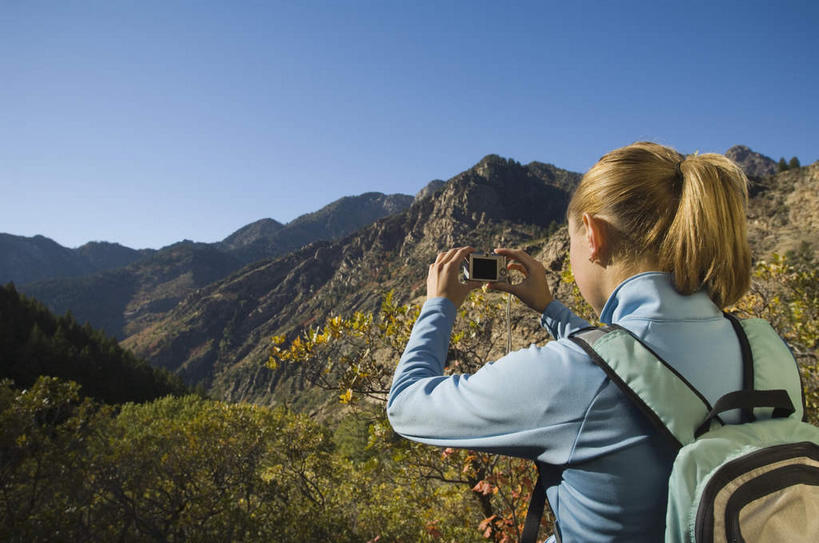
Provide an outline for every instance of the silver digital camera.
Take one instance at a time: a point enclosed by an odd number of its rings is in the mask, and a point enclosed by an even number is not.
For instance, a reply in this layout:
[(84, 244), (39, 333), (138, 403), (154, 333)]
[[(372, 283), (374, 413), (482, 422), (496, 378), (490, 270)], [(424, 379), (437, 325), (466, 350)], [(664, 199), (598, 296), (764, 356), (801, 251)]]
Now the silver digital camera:
[(508, 281), (508, 272), (506, 266), (506, 257), (501, 255), (482, 253), (471, 253), (466, 261), (464, 261), (463, 271), (465, 280), (469, 281), (496, 282), (504, 282)]

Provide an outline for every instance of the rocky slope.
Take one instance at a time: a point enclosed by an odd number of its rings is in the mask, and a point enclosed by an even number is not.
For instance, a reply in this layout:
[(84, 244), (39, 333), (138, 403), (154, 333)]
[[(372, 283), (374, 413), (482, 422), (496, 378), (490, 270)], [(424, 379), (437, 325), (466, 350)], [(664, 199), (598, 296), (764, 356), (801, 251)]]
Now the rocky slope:
[[(368, 204), (387, 211), (405, 210), (377, 221), (358, 231), (349, 222), (350, 202), (347, 198), (286, 225), (267, 219), (249, 225), (217, 244), (179, 243), (123, 268), (84, 278), (61, 281), (31, 285), (59, 311), (69, 307), (80, 318), (92, 313), (112, 324), (105, 329), (127, 339), (122, 344), (153, 363), (178, 373), (190, 384), (202, 384), (221, 398), (271, 403), (299, 390), (298, 377), (265, 368), (270, 336), (295, 333), (307, 326), (321, 324), (328, 315), (375, 310), (386, 292), (393, 289), (399, 301), (418, 300), (423, 294), (427, 264), (444, 248), (466, 244), (485, 249), (501, 245), (522, 247), (558, 271), (568, 250), (565, 228), (556, 228), (563, 222), (569, 194), (581, 176), (537, 161), (526, 165), (492, 155), (446, 182), (434, 180), (413, 198), (406, 196), (390, 201), (391, 197), (375, 194), (361, 195)], [(819, 231), (819, 163), (770, 175), (775, 161), (740, 145), (725, 153), (743, 167), (750, 177), (749, 231), (755, 258), (765, 258), (773, 252), (816, 250)], [(517, 336), (538, 342), (542, 331), (521, 315), (514, 326), (523, 328)], [(329, 237), (285, 253), (275, 253), (275, 247), (298, 245), (292, 239), (311, 240), (310, 235)]]
[(804, 167), (788, 170), (772, 176), (752, 181), (749, 211), (749, 234), (755, 258), (765, 258), (772, 253), (785, 254), (789, 251), (796, 251), (805, 248), (814, 254), (819, 248), (819, 161)]

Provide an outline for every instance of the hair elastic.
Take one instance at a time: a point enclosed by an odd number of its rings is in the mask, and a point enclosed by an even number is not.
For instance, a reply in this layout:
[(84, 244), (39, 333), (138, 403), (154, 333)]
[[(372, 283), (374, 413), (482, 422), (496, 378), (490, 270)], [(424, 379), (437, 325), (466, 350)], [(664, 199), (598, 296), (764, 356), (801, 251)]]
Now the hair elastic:
[(680, 182), (684, 181), (684, 176), (681, 170), (681, 165), (683, 161), (680, 161), (675, 164), (675, 173)]

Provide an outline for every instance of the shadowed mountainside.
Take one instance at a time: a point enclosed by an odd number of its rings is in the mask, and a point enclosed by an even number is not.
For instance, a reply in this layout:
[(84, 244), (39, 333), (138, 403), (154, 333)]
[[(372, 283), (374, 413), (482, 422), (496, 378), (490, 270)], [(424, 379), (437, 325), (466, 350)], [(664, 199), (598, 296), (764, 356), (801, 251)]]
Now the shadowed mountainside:
[(183, 395), (189, 392), (178, 377), (149, 365), (121, 347), (116, 340), (87, 325), (81, 326), (69, 314), (58, 317), (52, 314), (41, 304), (20, 294), (10, 284), (0, 288), (0, 378), (12, 380), (17, 388), (29, 388), (43, 375), (74, 381), (81, 385), (83, 394), (107, 403), (144, 402), (171, 394)]
[(777, 163), (769, 157), (753, 151), (745, 145), (738, 145), (732, 147), (725, 152), (725, 156), (739, 165), (750, 179), (767, 177), (774, 175), (778, 172)]

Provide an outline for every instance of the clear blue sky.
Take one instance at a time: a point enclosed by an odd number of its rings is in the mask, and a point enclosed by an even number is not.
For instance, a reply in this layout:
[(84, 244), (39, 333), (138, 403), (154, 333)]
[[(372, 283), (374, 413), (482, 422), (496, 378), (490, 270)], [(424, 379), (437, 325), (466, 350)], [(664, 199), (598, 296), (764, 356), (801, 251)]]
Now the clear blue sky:
[(41, 233), (71, 248), (92, 240), (114, 241), (137, 248), (162, 246), (180, 240), (217, 241), (247, 223), (267, 216), (285, 222), (346, 195), (370, 191), (415, 193), (432, 178), (448, 179), (492, 152), (527, 163), (536, 160), (583, 172), (608, 150), (643, 138), (663, 142), (685, 152), (722, 151), (741, 143), (773, 158), (797, 156), (804, 165), (819, 159), (819, 1), (597, 2), (304, 1), (0, 1), (0, 232), (29, 236)]

